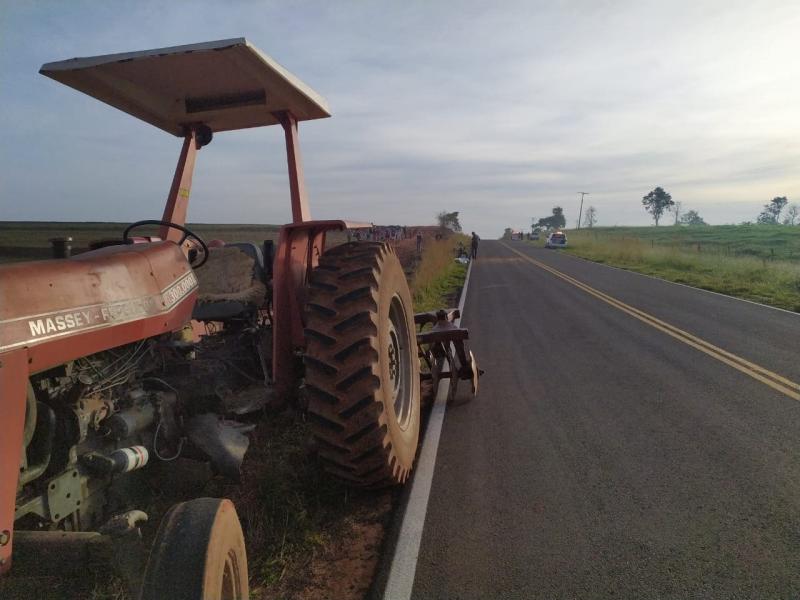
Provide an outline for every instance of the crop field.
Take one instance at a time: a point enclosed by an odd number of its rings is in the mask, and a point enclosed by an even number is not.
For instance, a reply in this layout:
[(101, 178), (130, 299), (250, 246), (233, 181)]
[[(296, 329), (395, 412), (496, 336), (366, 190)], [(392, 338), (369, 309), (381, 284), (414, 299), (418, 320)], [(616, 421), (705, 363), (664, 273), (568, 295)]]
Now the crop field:
[(800, 261), (800, 227), (765, 225), (722, 225), (718, 226), (701, 226), (619, 227), (597, 227), (570, 232), (570, 241), (581, 242), (616, 243), (630, 241), (640, 242), (655, 247), (667, 248), (696, 253), (710, 253), (736, 257), (751, 257), (779, 260)]
[[(0, 262), (49, 258), (51, 254), (49, 239), (59, 237), (72, 237), (73, 252), (77, 253), (88, 249), (89, 242), (106, 239), (120, 239), (128, 223), (100, 222), (0, 222)], [(214, 224), (199, 223), (186, 225), (206, 240), (221, 239), (227, 242), (277, 240), (279, 226), (264, 224)], [(136, 230), (135, 235), (155, 235), (155, 228), (144, 227)], [(332, 237), (338, 236), (334, 233)]]
[(742, 226), (658, 227), (632, 227), (594, 228), (568, 232), (569, 244), (568, 252), (587, 259), (663, 278), (668, 280), (800, 312), (800, 227), (757, 225)]

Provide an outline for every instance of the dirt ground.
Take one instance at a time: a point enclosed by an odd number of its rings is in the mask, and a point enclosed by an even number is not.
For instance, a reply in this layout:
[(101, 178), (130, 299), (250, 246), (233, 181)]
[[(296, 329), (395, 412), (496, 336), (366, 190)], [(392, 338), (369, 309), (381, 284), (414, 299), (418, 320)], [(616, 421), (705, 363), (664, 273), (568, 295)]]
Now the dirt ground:
[(252, 435), (251, 445), (242, 467), (242, 478), (240, 484), (219, 480), (212, 482), (203, 495), (230, 497), (236, 505), (246, 539), (251, 586), (251, 596), (254, 600), (283, 599), (289, 600), (362, 599), (372, 583), (393, 509), (393, 490), (363, 491), (349, 488), (325, 472), (315, 455), (316, 447), (302, 412), (290, 409), (280, 414), (266, 415)]
[(364, 597), (372, 582), (380, 558), (387, 525), (392, 511), (392, 493), (384, 492), (372, 500), (359, 502), (352, 512), (336, 523), (322, 545), (315, 549), (309, 560), (301, 561), (278, 584), (255, 590), (252, 597), (257, 600), (280, 598), (295, 600), (359, 600)]

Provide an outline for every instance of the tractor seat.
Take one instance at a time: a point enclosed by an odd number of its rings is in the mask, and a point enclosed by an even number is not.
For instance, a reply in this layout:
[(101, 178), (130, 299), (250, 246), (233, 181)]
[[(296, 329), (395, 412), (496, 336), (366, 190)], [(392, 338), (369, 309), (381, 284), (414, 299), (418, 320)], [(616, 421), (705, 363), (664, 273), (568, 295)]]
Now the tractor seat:
[(199, 284), (198, 298), (193, 314), (194, 319), (202, 321), (222, 321), (242, 317), (264, 306), (267, 299), (268, 290), (265, 265), (261, 248), (253, 243), (236, 243), (217, 248), (210, 248), (208, 259), (204, 266), (195, 271)]

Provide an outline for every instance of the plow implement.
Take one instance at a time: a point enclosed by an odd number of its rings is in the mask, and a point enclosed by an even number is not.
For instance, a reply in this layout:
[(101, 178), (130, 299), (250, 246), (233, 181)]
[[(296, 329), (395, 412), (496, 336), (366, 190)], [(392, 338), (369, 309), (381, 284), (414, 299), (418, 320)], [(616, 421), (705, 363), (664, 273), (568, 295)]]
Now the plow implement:
[(466, 343), (469, 338), (469, 332), (455, 323), (460, 317), (460, 311), (456, 309), (442, 309), (434, 312), (416, 313), (415, 322), (419, 329), (416, 335), (420, 359), (428, 369), (420, 375), (423, 385), (428, 382), (434, 395), (438, 389), (439, 383), (444, 379), (449, 379), (447, 401), (451, 402), (455, 399), (460, 381), (469, 381), (471, 395), (476, 397), (479, 387), (479, 379), (483, 372), (478, 366), (472, 351), (466, 348)]

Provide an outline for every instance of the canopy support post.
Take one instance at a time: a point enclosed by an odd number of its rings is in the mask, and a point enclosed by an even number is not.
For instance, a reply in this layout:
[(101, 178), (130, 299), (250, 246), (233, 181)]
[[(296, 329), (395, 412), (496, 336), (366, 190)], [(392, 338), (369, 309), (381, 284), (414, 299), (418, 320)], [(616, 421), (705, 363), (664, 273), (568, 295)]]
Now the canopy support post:
[(310, 212), (304, 180), (302, 162), (299, 148), (298, 129), (298, 122), (295, 116), (288, 111), (273, 113), (284, 129), (285, 136), (292, 211), (292, 223), (296, 224), (312, 220)]
[[(193, 126), (187, 131), (176, 168), (172, 184), (165, 207), (162, 220), (184, 226), (186, 217), (196, 156), (198, 148), (197, 131)], [(179, 241), (183, 233), (175, 228), (162, 226), (159, 231), (159, 237), (164, 240)]]

